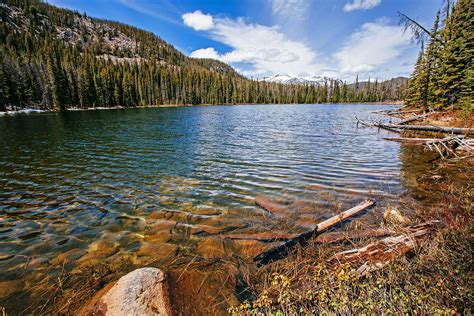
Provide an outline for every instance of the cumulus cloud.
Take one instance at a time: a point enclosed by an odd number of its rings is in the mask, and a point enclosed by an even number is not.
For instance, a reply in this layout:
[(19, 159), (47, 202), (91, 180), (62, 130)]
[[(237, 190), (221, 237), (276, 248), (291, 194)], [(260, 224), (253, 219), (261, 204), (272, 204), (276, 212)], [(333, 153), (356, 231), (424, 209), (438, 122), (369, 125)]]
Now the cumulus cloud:
[(375, 71), (381, 68), (382, 66), (394, 61), (397, 58), (402, 55), (405, 49), (409, 47), (410, 40), (410, 36), (404, 33), (400, 27), (387, 24), (383, 21), (372, 23), (364, 23), (361, 28), (352, 34), (346, 43), (335, 55), (341, 73), (348, 74), (352, 74)]
[(358, 10), (367, 10), (373, 8), (377, 6), (381, 3), (381, 0), (354, 0), (351, 2), (347, 2), (344, 7), (343, 9), (346, 13), (347, 12)]
[(214, 26), (214, 20), (212, 16), (208, 14), (203, 14), (200, 10), (196, 10), (198, 11), (183, 14), (182, 17), (184, 24), (198, 31), (211, 30)]
[(310, 4), (310, 0), (269, 0), (272, 6), (272, 10), (273, 14), (295, 17), (300, 17), (304, 16), (308, 9)]
[(379, 20), (375, 22), (366, 23), (352, 33), (335, 52), (323, 56), (309, 47), (306, 43), (288, 38), (278, 26), (267, 26), (251, 23), (241, 18), (235, 19), (214, 17), (212, 27), (206, 30), (210, 38), (228, 47), (227, 51), (218, 51), (213, 47), (201, 48), (192, 52), (189, 56), (197, 58), (210, 58), (222, 61), (237, 67), (245, 75), (256, 77), (268, 76), (277, 73), (286, 73), (300, 75), (309, 73), (319, 75), (343, 79), (352, 79), (356, 74), (389, 79), (392, 76), (408, 73), (410, 66), (401, 66), (413, 57), (405, 54), (406, 50), (410, 45), (410, 36), (404, 33), (400, 26), (390, 25), (388, 20)]
[(278, 72), (302, 73), (312, 69), (316, 70), (320, 68), (315, 62), (317, 54), (306, 45), (301, 42), (290, 40), (282, 33), (278, 27), (272, 27), (249, 23), (241, 18), (235, 20), (219, 18), (214, 20), (214, 27), (208, 31), (211, 38), (228, 46), (232, 49), (229, 52), (220, 54), (212, 47), (200, 49), (192, 52), (190, 56), (200, 58), (214, 58), (229, 63), (243, 63), (250, 67), (253, 75), (257, 75), (272, 74)]
[(222, 60), (221, 56), (214, 48), (210, 47), (208, 48), (199, 49), (194, 51), (190, 54), (190, 57), (197, 58), (207, 58), (219, 60)]

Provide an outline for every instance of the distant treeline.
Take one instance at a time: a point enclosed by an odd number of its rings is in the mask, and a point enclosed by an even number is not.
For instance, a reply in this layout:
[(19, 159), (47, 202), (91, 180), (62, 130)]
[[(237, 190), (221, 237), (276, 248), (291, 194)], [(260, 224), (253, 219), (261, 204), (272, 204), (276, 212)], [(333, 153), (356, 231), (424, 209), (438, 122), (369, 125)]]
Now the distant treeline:
[(30, 107), (46, 109), (56, 109), (123, 106), (128, 107), (167, 104), (227, 104), (250, 103), (329, 103), (352, 102), (378, 102), (403, 99), (405, 95), (406, 81), (394, 80), (383, 82), (367, 82), (348, 85), (337, 80), (329, 80), (321, 85), (287, 85), (247, 79), (236, 73), (230, 66), (214, 60), (188, 58), (154, 34), (116, 22), (94, 19), (70, 10), (60, 9), (36, 0), (4, 0), (0, 5), (0, 111)]
[[(451, 109), (459, 109), (469, 113), (474, 112), (473, 98), (474, 88), (474, 67), (473, 63), (474, 49), (474, 2), (470, 0), (459, 0), (455, 2), (451, 0), (445, 0), (446, 5), (442, 12), (438, 11), (432, 30), (421, 29), (412, 19), (402, 15), (407, 27), (413, 30), (415, 36), (421, 41), (422, 45), (410, 82), (406, 100), (408, 105), (426, 108)], [(423, 45), (428, 37), (428, 46)]]

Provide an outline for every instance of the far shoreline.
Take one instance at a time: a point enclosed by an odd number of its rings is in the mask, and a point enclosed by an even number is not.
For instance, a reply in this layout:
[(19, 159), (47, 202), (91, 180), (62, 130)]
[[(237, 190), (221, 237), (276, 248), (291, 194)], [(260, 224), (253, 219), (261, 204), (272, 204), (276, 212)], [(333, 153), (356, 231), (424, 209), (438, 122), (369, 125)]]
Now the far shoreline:
[(404, 106), (404, 101), (387, 101), (385, 102), (361, 102), (327, 103), (238, 103), (216, 104), (171, 104), (151, 105), (127, 107), (122, 106), (106, 107), (73, 108), (69, 108), (64, 110), (54, 109), (48, 109), (26, 108), (15, 110), (12, 109), (4, 111), (0, 111), (0, 116), (8, 116), (20, 114), (35, 114), (56, 113), (60, 113), (80, 111), (107, 110), (139, 109), (154, 108), (168, 108), (191, 107), (223, 106), (235, 106), (258, 105), (334, 105), (381, 105)]

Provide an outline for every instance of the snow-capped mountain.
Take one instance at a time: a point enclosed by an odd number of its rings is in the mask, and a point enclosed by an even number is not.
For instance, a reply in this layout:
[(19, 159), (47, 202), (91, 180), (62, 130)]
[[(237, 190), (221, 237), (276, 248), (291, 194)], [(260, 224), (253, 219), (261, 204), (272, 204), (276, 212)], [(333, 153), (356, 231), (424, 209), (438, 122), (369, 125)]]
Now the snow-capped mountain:
[(287, 84), (311, 84), (322, 85), (327, 79), (327, 81), (331, 80), (330, 78), (319, 76), (299, 76), (287, 74), (276, 74), (274, 75), (269, 77), (263, 78), (264, 81), (271, 82)]

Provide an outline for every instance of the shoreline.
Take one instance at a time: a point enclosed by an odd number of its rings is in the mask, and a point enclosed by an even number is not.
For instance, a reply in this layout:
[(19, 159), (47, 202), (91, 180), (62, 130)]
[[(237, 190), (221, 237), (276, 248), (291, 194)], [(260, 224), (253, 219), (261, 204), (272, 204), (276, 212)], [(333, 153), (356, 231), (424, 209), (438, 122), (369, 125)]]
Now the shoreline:
[(32, 114), (55, 113), (82, 111), (105, 110), (139, 109), (156, 108), (167, 108), (190, 107), (225, 106), (235, 106), (258, 105), (279, 105), (283, 106), (288, 105), (384, 105), (399, 106), (404, 104), (403, 101), (388, 101), (386, 102), (358, 102), (336, 103), (247, 103), (225, 104), (173, 104), (151, 105), (131, 107), (118, 106), (112, 107), (101, 107), (79, 108), (69, 108), (64, 110), (54, 109), (47, 109), (25, 108), (18, 110), (12, 110), (0, 111), (0, 116), (9, 116), (21, 114)]
[[(472, 309), (472, 280), (469, 276), (470, 271), (473, 218), (472, 208), (474, 196), (470, 190), (473, 174), (474, 158), (468, 155), (461, 162), (456, 156), (451, 160), (411, 144), (404, 144), (401, 159), (405, 174), (408, 191), (395, 203), (390, 202), (380, 207), (382, 215), (373, 213), (348, 222), (344, 227), (316, 236), (305, 245), (287, 253), (287, 257), (259, 268), (257, 275), (249, 283), (252, 300), (246, 300), (228, 309), (232, 315), (276, 314), (373, 314), (396, 314), (417, 311), (428, 314), (435, 312), (443, 314), (462, 314)], [(446, 123), (459, 124), (459, 113), (445, 111), (438, 117), (431, 117), (419, 123)], [(412, 233), (415, 227), (423, 227), (421, 232)], [(437, 226), (425, 230), (426, 225), (433, 225)], [(425, 134), (414, 131), (411, 135)], [(421, 285), (424, 294), (418, 292)], [(414, 236), (420, 233), (425, 237)], [(388, 298), (381, 302), (380, 297)]]
[[(175, 244), (164, 246), (163, 239), (169, 238), (167, 226), (151, 226), (163, 218), (157, 217), (144, 218), (156, 234), (140, 243), (140, 255), (127, 257), (122, 255), (114, 257), (119, 247), (108, 242), (119, 239), (100, 238), (86, 248), (74, 248), (47, 260), (58, 267), (60, 262), (75, 267), (60, 277), (71, 279), (63, 298), (58, 298), (59, 305), (49, 305), (52, 311), (59, 307), (62, 299), (68, 300), (65, 310), (87, 309), (125, 275), (146, 267), (160, 268), (165, 274), (164, 281), (169, 281), (170, 295), (175, 309), (182, 313), (207, 310), (207, 294), (218, 290), (224, 292), (214, 302), (222, 305), (230, 312), (237, 315), (260, 314), (275, 314), (279, 311), (286, 311), (292, 315), (291, 305), (303, 309), (310, 306), (321, 313), (328, 310), (338, 313), (345, 310), (354, 313), (381, 311), (390, 312), (401, 302), (392, 296), (388, 305), (375, 305), (370, 311), (357, 305), (347, 305), (346, 301), (355, 302), (386, 294), (382, 288), (393, 288), (412, 301), (411, 291), (417, 287), (406, 290), (397, 284), (405, 282), (416, 284), (418, 275), (425, 272), (419, 265), (427, 266), (432, 261), (424, 261), (428, 252), (439, 244), (443, 252), (439, 259), (446, 260), (444, 253), (454, 254), (453, 247), (443, 242), (448, 230), (454, 231), (457, 243), (464, 247), (465, 230), (451, 224), (452, 218), (463, 218), (463, 224), (470, 224), (466, 203), (461, 201), (471, 197), (459, 182), (453, 182), (454, 188), (443, 182), (458, 173), (463, 164), (457, 163), (453, 171), (439, 170), (446, 161), (433, 162), (433, 152), (426, 152), (420, 147), (402, 146), (400, 152), (400, 170), (403, 170), (404, 190), (397, 199), (380, 199), (372, 189), (368, 194), (379, 201), (373, 209), (363, 213), (332, 231), (310, 238), (305, 246), (293, 248), (287, 257), (263, 267), (255, 265), (255, 258), (269, 245), (294, 238), (294, 225), (305, 224), (305, 212), (317, 214), (317, 207), (323, 215), (329, 212), (337, 214), (342, 210), (352, 208), (363, 197), (351, 194), (347, 199), (331, 198), (318, 184), (313, 188), (319, 191), (310, 198), (323, 202), (317, 205), (306, 204), (304, 196), (291, 198), (268, 195), (266, 200), (255, 196), (254, 204), (274, 215), (263, 217), (266, 224), (275, 219), (273, 225), (254, 227), (237, 233), (212, 230), (214, 220), (192, 222), (195, 236), (205, 235), (189, 253), (176, 253), (178, 248)], [(382, 241), (386, 236), (398, 238), (414, 227), (436, 220), (444, 222), (447, 229), (433, 229), (430, 233), (436, 243), (423, 239), (410, 254), (410, 262), (416, 263), (406, 265), (404, 255), (381, 269), (361, 278), (354, 272), (359, 263), (339, 265), (329, 261), (342, 250), (347, 251)], [(450, 301), (443, 304), (432, 280), (426, 285), (434, 300), (426, 303), (427, 309), (450, 307), (462, 312), (462, 303)], [(214, 206), (205, 210), (196, 208), (198, 216), (215, 216)], [(167, 220), (181, 221), (182, 212), (166, 213)], [(177, 187), (191, 186), (197, 183), (184, 178), (176, 182)], [(139, 258), (145, 255), (160, 257), (162, 261), (147, 261)], [(430, 272), (433, 276), (443, 277), (437, 260), (436, 269)], [(182, 203), (176, 210), (195, 213)], [(463, 267), (453, 264), (447, 267), (466, 273)], [(385, 221), (385, 211), (399, 222)], [(233, 290), (238, 287), (246, 290), (244, 295), (240, 296)], [(407, 272), (399, 275), (391, 271), (399, 268)], [(361, 107), (359, 111), (370, 112), (373, 107)], [(456, 255), (466, 256), (467, 252), (462, 248)], [(41, 257), (33, 259), (35, 265), (41, 265)], [(176, 255), (167, 257), (162, 254), (162, 250)], [(325, 302), (324, 297), (329, 290), (332, 296)], [(272, 294), (283, 293), (284, 301)], [(188, 304), (191, 297), (196, 300), (191, 308)], [(275, 287), (264, 280), (270, 280), (280, 287)], [(287, 212), (294, 212), (297, 217), (289, 217)], [(330, 104), (318, 109), (332, 109)], [(225, 223), (225, 218), (216, 217), (218, 221)], [(465, 166), (463, 174), (471, 173)], [(444, 201), (452, 194), (456, 198)], [(201, 294), (192, 292), (196, 289), (202, 290)], [(210, 304), (209, 311), (218, 308)], [(314, 300), (312, 292), (321, 299)], [(365, 291), (376, 291), (374, 296)], [(314, 110), (318, 107), (300, 107)], [(220, 228), (230, 227), (228, 222)], [(323, 275), (314, 278), (321, 270)], [(255, 298), (246, 303), (245, 298)], [(383, 275), (389, 275), (389, 280), (384, 279)], [(306, 288), (300, 284), (308, 285), (311, 292)], [(82, 284), (88, 284), (86, 292)], [(254, 223), (261, 222), (259, 216)], [(377, 284), (383, 284), (381, 291)], [(155, 301), (159, 297), (149, 297)], [(172, 226), (181, 229), (185, 226)]]

